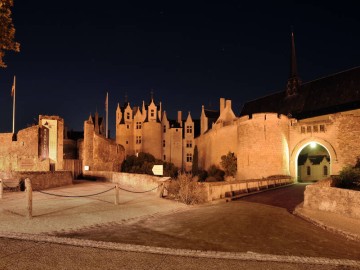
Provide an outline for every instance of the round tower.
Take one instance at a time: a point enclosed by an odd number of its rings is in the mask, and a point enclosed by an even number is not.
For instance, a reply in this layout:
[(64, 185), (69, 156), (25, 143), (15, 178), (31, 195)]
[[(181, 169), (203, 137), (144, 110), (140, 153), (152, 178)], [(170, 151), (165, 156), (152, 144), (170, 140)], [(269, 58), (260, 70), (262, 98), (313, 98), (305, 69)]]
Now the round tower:
[(288, 144), (289, 134), (289, 119), (285, 116), (281, 115), (279, 116), (275, 113), (260, 113), (258, 114), (254, 114), (250, 120), (248, 116), (241, 117), (238, 121), (238, 150), (237, 157), (238, 173), (237, 178), (242, 180), (249, 179), (257, 179), (274, 175), (289, 175), (289, 148)]

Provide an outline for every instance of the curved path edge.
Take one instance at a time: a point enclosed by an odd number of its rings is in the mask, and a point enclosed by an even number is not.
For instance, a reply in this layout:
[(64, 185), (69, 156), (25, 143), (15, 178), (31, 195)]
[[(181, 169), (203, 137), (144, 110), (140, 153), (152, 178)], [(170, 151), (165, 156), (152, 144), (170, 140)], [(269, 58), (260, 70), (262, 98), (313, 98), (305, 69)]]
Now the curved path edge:
[(212, 251), (208, 251), (184, 249), (179, 249), (169, 248), (138, 245), (119, 243), (98, 241), (78, 239), (35, 234), (0, 232), (0, 238), (5, 238), (38, 242), (45, 242), (57, 244), (103, 249), (124, 251), (129, 252), (134, 252), (158, 254), (176, 256), (180, 256), (217, 259), (225, 259), (249, 261), (274, 262), (309, 264), (344, 266), (360, 267), (360, 261), (356, 260), (342, 259), (332, 259), (321, 257), (311, 257), (289, 256), (281, 255), (263, 254), (252, 252), (234, 252)]

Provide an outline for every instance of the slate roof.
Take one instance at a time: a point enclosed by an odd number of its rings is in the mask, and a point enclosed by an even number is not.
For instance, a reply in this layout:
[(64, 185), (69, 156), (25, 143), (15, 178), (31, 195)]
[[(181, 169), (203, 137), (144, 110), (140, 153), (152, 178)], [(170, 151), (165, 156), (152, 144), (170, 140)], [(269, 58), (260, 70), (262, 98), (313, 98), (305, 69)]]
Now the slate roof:
[(299, 166), (304, 165), (307, 159), (309, 159), (312, 164), (315, 165), (319, 165), (325, 157), (327, 161), (330, 162), (330, 158), (329, 157), (325, 155), (321, 155), (309, 156), (306, 154), (302, 155), (299, 155), (298, 160), (298, 164)]
[(254, 113), (259, 113), (272, 112), (287, 115), (291, 114), (295, 118), (300, 119), (349, 110), (360, 108), (360, 66), (352, 69), (348, 70), (322, 78), (307, 83), (301, 84), (298, 94), (286, 97), (286, 92), (282, 91), (245, 103), (240, 115), (250, 115)]

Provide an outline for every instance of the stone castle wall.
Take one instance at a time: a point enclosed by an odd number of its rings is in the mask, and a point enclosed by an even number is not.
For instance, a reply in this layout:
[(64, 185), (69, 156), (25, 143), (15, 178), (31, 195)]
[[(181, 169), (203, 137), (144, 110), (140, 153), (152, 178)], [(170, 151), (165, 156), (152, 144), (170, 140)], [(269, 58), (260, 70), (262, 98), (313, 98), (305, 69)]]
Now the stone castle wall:
[(335, 175), (339, 173), (342, 168), (348, 165), (354, 165), (356, 161), (357, 156), (360, 156), (360, 141), (358, 140), (360, 133), (360, 110), (356, 110), (316, 117), (293, 122), (290, 128), (290, 139), (289, 143), (290, 155), (290, 167), (291, 175), (296, 175), (296, 162), (299, 151), (305, 146), (311, 142), (316, 142), (322, 145), (328, 150), (330, 157), (330, 170), (329, 174)]
[(18, 132), (16, 141), (12, 141), (12, 133), (4, 133), (0, 134), (0, 171), (48, 171), (50, 167), (49, 159), (41, 160), (40, 161), (38, 152), (39, 142), (39, 126), (34, 126), (21, 130)]
[(125, 157), (124, 155), (125, 153), (124, 148), (120, 145), (117, 144), (113, 141), (97, 134), (94, 134), (93, 141), (93, 149), (94, 153), (93, 158), (93, 170), (116, 171), (121, 171), (121, 165)]
[(123, 146), (118, 144), (114, 141), (106, 138), (101, 135), (95, 133), (93, 124), (85, 120), (84, 127), (84, 140), (79, 143), (79, 155), (83, 162), (83, 166), (89, 166), (90, 171), (120, 171), (122, 163), (125, 157), (125, 150)]
[(207, 132), (199, 137), (195, 138), (195, 143), (198, 148), (198, 155), (199, 167), (206, 170), (212, 165), (216, 165), (220, 166), (221, 158), (222, 155), (226, 155), (229, 151), (234, 152), (237, 157), (238, 155), (238, 146), (237, 125), (233, 124), (216, 129), (212, 129)]
[(267, 177), (273, 175), (289, 175), (289, 150), (288, 146), (289, 136), (289, 119), (285, 116), (281, 115), (279, 116), (275, 113), (261, 113), (259, 114), (254, 114), (251, 119), (247, 116), (238, 119), (237, 137), (238, 141), (237, 156), (237, 164), (238, 168), (237, 179), (241, 180)]

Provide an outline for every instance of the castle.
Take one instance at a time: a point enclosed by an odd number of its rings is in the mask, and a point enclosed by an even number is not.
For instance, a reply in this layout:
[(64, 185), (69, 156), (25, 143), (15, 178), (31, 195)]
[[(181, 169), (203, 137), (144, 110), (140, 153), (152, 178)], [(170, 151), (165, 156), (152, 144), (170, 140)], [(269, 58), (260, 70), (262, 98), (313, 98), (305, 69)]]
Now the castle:
[[(128, 102), (116, 109), (116, 142), (124, 146), (126, 154), (135, 154), (139, 152), (148, 152), (159, 158), (173, 163), (180, 168), (190, 171), (195, 145), (198, 149), (199, 168), (207, 169), (213, 164), (220, 165), (221, 156), (233, 151), (237, 157), (237, 172), (236, 179), (241, 180), (260, 178), (276, 175), (289, 175), (296, 180), (318, 180), (338, 173), (344, 167), (355, 163), (356, 159), (360, 154), (360, 143), (358, 139), (360, 132), (360, 67), (355, 68), (305, 83), (300, 80), (297, 70), (294, 35), (291, 35), (291, 63), (290, 74), (283, 90), (267, 96), (245, 103), (238, 117), (232, 110), (231, 100), (220, 98), (220, 110), (207, 110), (203, 105), (198, 128), (189, 113), (186, 122), (182, 120), (180, 111), (177, 121), (168, 120), (161, 104), (155, 105), (153, 98), (148, 106), (143, 102), (142, 107), (131, 107)], [(307, 150), (310, 146), (316, 149), (315, 154), (309, 155)], [(200, 128), (199, 137), (194, 131)]]
[[(211, 129), (204, 133), (208, 123), (201, 121), (202, 134), (194, 140), (199, 150), (199, 163), (204, 169), (213, 164), (219, 164), (221, 155), (226, 154), (229, 150), (237, 155), (237, 179), (241, 180), (266, 177), (274, 175), (289, 175), (296, 180), (317, 180), (327, 177), (332, 174), (338, 174), (341, 169), (348, 165), (354, 165), (360, 153), (360, 142), (358, 138), (360, 134), (360, 67), (351, 69), (306, 83), (302, 83), (297, 73), (294, 37), (292, 33), (290, 76), (284, 90), (246, 103), (243, 107), (239, 117), (235, 117), (230, 110), (230, 103), (224, 107), (220, 103), (220, 113), (212, 112), (214, 121)], [(309, 145), (322, 150), (318, 154), (303, 163), (301, 158)], [(202, 117), (208, 113), (203, 109)], [(315, 169), (320, 163), (322, 169)], [(319, 162), (319, 156), (323, 157)], [(325, 154), (321, 152), (325, 149)]]
[(125, 155), (136, 155), (140, 152), (150, 153), (156, 158), (164, 161), (173, 163), (174, 165), (187, 171), (191, 170), (195, 143), (194, 139), (195, 135), (195, 126), (189, 111), (185, 122), (182, 118), (182, 111), (178, 112), (177, 120), (168, 120), (166, 111), (162, 111), (162, 106), (161, 101), (157, 106), (152, 96), (149, 104), (142, 103), (142, 107), (131, 107), (129, 102), (125, 102), (124, 106), (118, 105), (116, 111), (116, 143), (124, 146), (125, 151)]
[(64, 137), (64, 120), (57, 116), (40, 116), (38, 125), (21, 130), (17, 134), (7, 133), (0, 134), (0, 171), (44, 171), (63, 170), (68, 168), (67, 159), (79, 159), (80, 170), (120, 171), (121, 163), (127, 155), (135, 155), (140, 152), (147, 152), (164, 161), (173, 163), (180, 169), (190, 171), (194, 160), (195, 146), (198, 152), (198, 166), (206, 170), (212, 165), (220, 165), (221, 156), (233, 151), (237, 158), (237, 170), (236, 179), (241, 180), (260, 178), (276, 175), (290, 175), (293, 179), (301, 181), (318, 180), (338, 173), (343, 167), (354, 164), (360, 152), (360, 67), (355, 68), (305, 83), (300, 80), (297, 70), (294, 37), (292, 33), (291, 40), (291, 63), (290, 74), (282, 91), (245, 103), (238, 117), (233, 111), (231, 99), (220, 98), (219, 110), (210, 110), (202, 106), (200, 120), (194, 120), (189, 112), (184, 120), (180, 110), (176, 120), (169, 119), (160, 102), (156, 104), (152, 96), (149, 103), (131, 107), (129, 101), (116, 107), (116, 140), (106, 139), (102, 118), (96, 113), (84, 122), (84, 139), (76, 142)]

